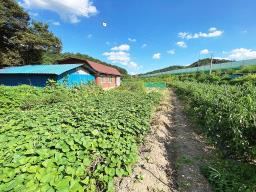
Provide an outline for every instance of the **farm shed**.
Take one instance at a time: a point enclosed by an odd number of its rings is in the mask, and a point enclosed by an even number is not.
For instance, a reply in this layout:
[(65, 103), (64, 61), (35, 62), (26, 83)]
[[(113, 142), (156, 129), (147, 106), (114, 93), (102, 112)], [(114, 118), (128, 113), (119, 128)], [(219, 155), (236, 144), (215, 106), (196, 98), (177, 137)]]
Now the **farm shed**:
[(5, 68), (0, 70), (0, 85), (14, 86), (24, 84), (35, 86), (44, 87), (49, 79), (55, 80), (60, 83), (67, 83), (68, 86), (71, 86), (83, 83), (87, 83), (96, 79), (93, 74), (83, 67), (83, 64), (68, 64), (66, 65), (31, 65), (12, 67)]
[(121, 73), (115, 68), (91, 61), (89, 60), (71, 57), (61, 60), (57, 60), (58, 64), (62, 64), (79, 63), (83, 63), (85, 68), (91, 71), (95, 77), (95, 83), (100, 86), (104, 89), (108, 89), (120, 86), (121, 82)]

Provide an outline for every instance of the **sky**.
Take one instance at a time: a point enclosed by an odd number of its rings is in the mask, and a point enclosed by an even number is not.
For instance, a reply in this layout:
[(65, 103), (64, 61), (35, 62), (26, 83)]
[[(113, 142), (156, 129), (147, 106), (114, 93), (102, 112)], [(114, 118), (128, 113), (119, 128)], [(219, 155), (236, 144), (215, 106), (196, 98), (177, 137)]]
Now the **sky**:
[(256, 24), (255, 20), (256, 16), (256, 0), (135, 0), (27, 0), (19, 0), (20, 5), (24, 7), (30, 14), (33, 19), (48, 23), (51, 31), (62, 40), (63, 46), (63, 52), (83, 53), (112, 64), (125, 68), (131, 74), (143, 73), (162, 68), (174, 65), (188, 65), (199, 59), (210, 57), (237, 60), (252, 59), (256, 58)]

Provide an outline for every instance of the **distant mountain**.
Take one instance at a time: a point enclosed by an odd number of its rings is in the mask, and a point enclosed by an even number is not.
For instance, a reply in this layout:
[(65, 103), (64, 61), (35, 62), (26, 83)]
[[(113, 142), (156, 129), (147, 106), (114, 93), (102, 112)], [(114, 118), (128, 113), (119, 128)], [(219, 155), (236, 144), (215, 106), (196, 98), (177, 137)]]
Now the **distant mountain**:
[[(211, 58), (205, 58), (207, 59), (202, 59), (195, 62), (187, 66), (171, 66), (161, 69), (155, 70), (144, 74), (152, 74), (157, 73), (164, 72), (172, 70), (188, 68), (202, 66), (209, 65), (211, 62)], [(213, 64), (217, 64), (222, 63), (232, 62), (231, 60), (219, 59), (213, 59)]]
[[(188, 66), (186, 67), (195, 67), (209, 65), (211, 62), (211, 58), (207, 58), (205, 59), (199, 60), (195, 62)], [(231, 60), (219, 59), (213, 59), (213, 64), (217, 64), (222, 63), (232, 62)]]

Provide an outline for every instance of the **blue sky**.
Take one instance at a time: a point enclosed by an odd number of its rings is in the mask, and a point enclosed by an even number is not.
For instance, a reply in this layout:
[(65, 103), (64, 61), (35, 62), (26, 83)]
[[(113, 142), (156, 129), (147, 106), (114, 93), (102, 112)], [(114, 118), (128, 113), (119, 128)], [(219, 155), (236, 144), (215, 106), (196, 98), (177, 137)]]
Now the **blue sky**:
[(127, 1), (121, 0), (40, 0), (19, 0), (20, 4), (31, 14), (34, 19), (49, 23), (50, 29), (63, 41), (63, 52), (78, 52), (83, 53), (113, 64), (126, 68), (130, 74), (142, 73), (161, 68), (173, 65), (187, 65), (197, 60), (211, 56), (219, 58), (225, 58), (235, 60), (249, 59), (256, 58), (256, 13), (255, 9), (256, 5), (256, 0), (213, 0), (131, 0)]

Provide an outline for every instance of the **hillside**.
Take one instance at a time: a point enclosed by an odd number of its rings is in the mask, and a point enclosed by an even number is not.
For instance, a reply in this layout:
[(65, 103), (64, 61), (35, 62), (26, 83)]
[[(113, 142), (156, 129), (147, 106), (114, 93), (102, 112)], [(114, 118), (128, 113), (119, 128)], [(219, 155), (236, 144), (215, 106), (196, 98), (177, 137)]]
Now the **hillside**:
[[(176, 66), (178, 65), (171, 66), (161, 69), (155, 70), (144, 74), (151, 74), (163, 72), (179, 69), (194, 67), (209, 65), (211, 62), (211, 58), (205, 58), (207, 59), (202, 59), (195, 62), (187, 66)], [(213, 59), (213, 64), (224, 63), (231, 62), (230, 60), (220, 59)]]
[[(199, 60), (195, 62), (188, 66), (189, 67), (195, 67), (209, 65), (211, 62), (211, 58), (207, 58), (205, 59)], [(230, 60), (220, 59), (213, 59), (213, 64), (224, 63), (231, 62)]]
[(183, 66), (169, 66), (169, 67), (157, 70), (152, 71), (145, 74), (151, 74), (163, 72), (172, 70), (181, 69), (185, 67)]

